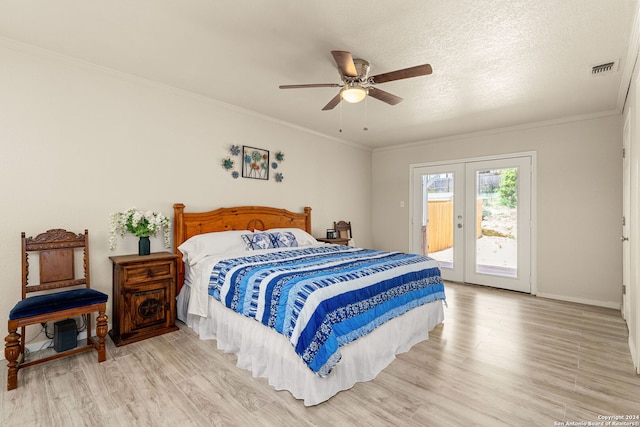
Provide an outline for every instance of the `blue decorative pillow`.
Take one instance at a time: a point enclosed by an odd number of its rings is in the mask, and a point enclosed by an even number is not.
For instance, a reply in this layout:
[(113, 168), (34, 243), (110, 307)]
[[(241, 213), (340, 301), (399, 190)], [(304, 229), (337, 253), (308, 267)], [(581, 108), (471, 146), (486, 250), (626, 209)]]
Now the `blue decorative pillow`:
[(272, 240), (269, 233), (255, 233), (253, 234), (248, 234), (242, 235), (243, 240), (244, 240), (248, 250), (270, 249), (274, 247)]
[(253, 234), (242, 234), (241, 237), (245, 244), (247, 250), (252, 250), (252, 242)]
[(297, 247), (298, 245), (297, 241), (294, 234), (290, 232), (279, 232), (275, 233), (270, 233), (274, 248), (289, 247)]

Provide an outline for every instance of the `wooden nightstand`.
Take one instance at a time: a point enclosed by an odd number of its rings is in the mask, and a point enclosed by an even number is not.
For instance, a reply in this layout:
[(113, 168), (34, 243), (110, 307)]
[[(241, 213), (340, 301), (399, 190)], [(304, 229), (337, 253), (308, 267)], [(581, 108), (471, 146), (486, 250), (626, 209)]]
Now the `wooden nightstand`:
[(320, 242), (343, 245), (347, 246), (350, 239), (348, 238), (336, 238), (332, 239), (326, 238), (315, 238)]
[(113, 264), (112, 328), (109, 333), (114, 343), (118, 346), (127, 344), (169, 332), (177, 330), (175, 323), (175, 302), (177, 278), (177, 264), (178, 255), (166, 252), (161, 252), (144, 256), (134, 255), (114, 256), (110, 257)]

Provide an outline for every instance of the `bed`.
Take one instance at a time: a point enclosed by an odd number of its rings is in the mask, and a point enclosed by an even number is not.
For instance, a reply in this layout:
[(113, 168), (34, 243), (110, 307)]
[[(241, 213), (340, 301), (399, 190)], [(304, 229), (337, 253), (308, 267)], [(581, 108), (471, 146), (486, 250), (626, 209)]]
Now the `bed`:
[(182, 256), (183, 262), (178, 264), (178, 286), (177, 317), (204, 339), (216, 339), (218, 349), (236, 354), (238, 367), (249, 370), (254, 377), (265, 377), (275, 390), (287, 390), (307, 406), (317, 405), (359, 382), (369, 381), (393, 361), (396, 354), (408, 351), (415, 344), (427, 339), (430, 330), (443, 321), (444, 288), (436, 262), (426, 257), (396, 252), (387, 252), (320, 243), (311, 236), (311, 207), (299, 213), (270, 207), (252, 206), (225, 208), (204, 212), (186, 212), (183, 204), (177, 202), (174, 206), (174, 251)]

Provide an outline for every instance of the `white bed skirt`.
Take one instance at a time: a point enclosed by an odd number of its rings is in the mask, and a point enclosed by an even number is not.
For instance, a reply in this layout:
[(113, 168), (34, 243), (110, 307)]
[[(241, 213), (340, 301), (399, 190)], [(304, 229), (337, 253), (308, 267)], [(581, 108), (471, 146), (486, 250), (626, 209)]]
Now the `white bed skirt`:
[(254, 320), (243, 316), (230, 310), (213, 298), (209, 298), (209, 318), (187, 314), (189, 287), (184, 285), (177, 299), (178, 318), (194, 330), (201, 339), (215, 339), (220, 350), (238, 355), (237, 366), (250, 371), (254, 377), (266, 377), (270, 385), (277, 390), (288, 390), (295, 398), (303, 400), (305, 406), (317, 405), (329, 399), (340, 391), (351, 388), (358, 382), (370, 381), (395, 359), (396, 354), (407, 352), (414, 345), (428, 338), (428, 332), (444, 320), (443, 305), (440, 300), (416, 308), (382, 325), (369, 334), (341, 348), (342, 358), (328, 377), (322, 378), (311, 371), (302, 361), (284, 336)]

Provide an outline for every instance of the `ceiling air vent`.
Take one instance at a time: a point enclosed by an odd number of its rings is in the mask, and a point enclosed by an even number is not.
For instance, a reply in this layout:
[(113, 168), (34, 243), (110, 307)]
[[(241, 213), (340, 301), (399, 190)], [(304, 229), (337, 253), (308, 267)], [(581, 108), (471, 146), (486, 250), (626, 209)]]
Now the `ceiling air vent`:
[(618, 65), (618, 60), (608, 62), (604, 63), (592, 66), (591, 66), (590, 70), (592, 76), (600, 76), (612, 73), (617, 71)]

